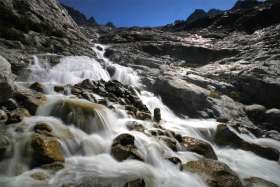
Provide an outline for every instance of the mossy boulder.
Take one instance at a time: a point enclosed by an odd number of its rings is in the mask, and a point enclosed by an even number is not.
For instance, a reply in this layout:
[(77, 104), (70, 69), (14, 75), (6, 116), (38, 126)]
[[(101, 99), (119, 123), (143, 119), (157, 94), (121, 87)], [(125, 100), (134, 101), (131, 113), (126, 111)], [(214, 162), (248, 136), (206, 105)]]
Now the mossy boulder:
[(61, 100), (56, 103), (55, 104), (50, 114), (53, 116), (60, 118), (64, 123), (69, 124), (74, 124), (74, 125), (87, 133), (91, 133), (95, 131), (96, 130), (102, 130), (102, 127), (98, 127), (98, 124), (93, 124), (94, 119), (97, 117), (96, 112), (96, 110), (102, 109), (100, 105), (91, 103), (86, 101), (75, 99), (64, 99), (66, 100)]
[(211, 187), (243, 187), (243, 186), (240, 180), (235, 172), (229, 168), (226, 164), (216, 160), (204, 159), (201, 160), (191, 161), (183, 165), (183, 169), (190, 172), (197, 173), (201, 177), (203, 181), (209, 185)]
[(114, 139), (111, 149), (111, 153), (114, 158), (119, 161), (121, 161), (129, 159), (134, 159), (143, 161), (143, 159), (137, 150), (136, 146), (135, 145), (135, 137), (129, 134), (121, 134)]
[(188, 151), (197, 153), (204, 156), (206, 158), (217, 160), (217, 156), (214, 151), (211, 145), (208, 143), (204, 141), (194, 138), (185, 136), (185, 137), (182, 138), (182, 142), (181, 143), (182, 149)]

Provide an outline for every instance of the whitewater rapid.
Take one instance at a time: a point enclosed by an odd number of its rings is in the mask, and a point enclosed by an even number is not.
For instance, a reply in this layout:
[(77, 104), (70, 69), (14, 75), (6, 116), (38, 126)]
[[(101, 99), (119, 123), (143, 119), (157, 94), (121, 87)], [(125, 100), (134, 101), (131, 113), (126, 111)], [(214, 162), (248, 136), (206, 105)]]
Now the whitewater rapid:
[[(72, 85), (80, 82), (86, 79), (97, 80), (117, 80), (125, 84), (135, 86), (142, 90), (140, 78), (137, 73), (133, 69), (116, 64), (104, 57), (104, 53), (106, 46), (99, 45), (103, 50), (99, 50), (96, 45), (93, 49), (97, 53), (97, 57), (103, 61), (101, 63), (92, 58), (83, 56), (71, 56), (62, 58), (59, 64), (52, 66), (39, 61), (38, 57), (34, 56), (34, 63), (29, 67), (31, 74), (25, 82), (40, 82), (48, 86), (48, 103), (39, 109), (36, 116), (24, 119), (21, 125), (23, 132), (18, 135), (16, 131), (16, 125), (8, 130), (16, 137), (18, 149), (22, 149), (22, 144), (36, 123), (44, 121), (52, 125), (54, 132), (57, 136), (61, 136), (61, 132), (71, 132), (74, 137), (70, 140), (65, 137), (60, 137), (63, 151), (66, 156), (65, 168), (49, 179), (47, 183), (33, 180), (30, 178), (30, 174), (38, 171), (38, 169), (30, 170), (24, 164), (24, 158), (19, 155), (19, 153), (15, 153), (13, 158), (5, 163), (0, 163), (0, 166), (8, 169), (0, 179), (0, 186), (21, 186), (25, 187), (34, 186), (48, 186), (53, 187), (60, 186), (66, 183), (76, 183), (91, 186), (95, 185), (121, 187), (126, 183), (138, 179), (144, 179), (147, 187), (206, 187), (207, 185), (196, 175), (192, 173), (179, 171), (178, 167), (164, 158), (174, 156), (180, 157), (183, 163), (202, 158), (200, 155), (189, 152), (174, 152), (163, 143), (142, 133), (134, 131), (129, 131), (126, 127), (126, 122), (131, 121), (139, 121), (128, 116), (125, 112), (120, 110), (121, 116), (114, 112), (104, 106), (98, 105), (98, 114), (93, 120), (100, 128), (99, 130), (91, 129), (90, 133), (86, 133), (75, 125), (65, 124), (60, 120), (50, 116), (50, 112), (53, 107), (53, 103), (62, 100), (70, 100), (74, 98), (71, 95), (67, 96), (53, 92), (53, 85)], [(244, 178), (254, 176), (266, 179), (280, 185), (280, 167), (278, 163), (264, 159), (250, 152), (237, 149), (227, 148), (221, 148), (214, 144), (211, 140), (201, 133), (201, 129), (207, 130), (210, 138), (215, 131), (218, 124), (215, 120), (203, 120), (183, 118), (177, 116), (163, 103), (159, 97), (147, 91), (143, 91), (138, 94), (142, 101), (152, 113), (155, 108), (161, 108), (162, 119), (161, 126), (184, 136), (189, 136), (203, 140), (211, 144), (215, 151), (219, 159), (229, 165), (233, 170), (237, 172), (240, 178)], [(127, 160), (122, 162), (118, 162), (110, 155), (110, 151), (113, 139), (118, 135), (125, 133), (132, 134), (135, 138), (137, 148), (143, 156), (145, 162), (141, 162), (136, 160)], [(278, 142), (268, 139), (259, 141), (254, 137), (245, 137), (249, 140), (261, 144), (268, 144), (279, 149)], [(154, 128), (152, 122), (146, 121), (141, 121), (145, 128), (150, 129)], [(107, 70), (109, 68), (114, 68), (114, 74), (110, 75)], [(89, 102), (80, 99), (79, 102)], [(77, 151), (81, 145), (82, 149)]]

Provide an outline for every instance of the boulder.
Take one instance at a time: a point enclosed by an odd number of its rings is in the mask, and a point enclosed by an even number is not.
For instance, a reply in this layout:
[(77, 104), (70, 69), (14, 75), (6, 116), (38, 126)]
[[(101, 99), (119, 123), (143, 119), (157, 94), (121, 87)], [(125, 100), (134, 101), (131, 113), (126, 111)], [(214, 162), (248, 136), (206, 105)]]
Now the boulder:
[(14, 99), (11, 98), (7, 100), (8, 101), (4, 103), (4, 107), (5, 106), (7, 110), (11, 111), (17, 109), (18, 108), (18, 104), (17, 103)]
[(171, 109), (177, 113), (187, 115), (190, 117), (201, 117), (200, 111), (204, 110), (207, 106), (208, 104), (207, 99), (208, 91), (204, 89), (193, 84), (188, 83), (185, 81), (180, 79), (168, 77), (161, 77), (156, 80), (153, 89), (155, 93), (160, 95), (164, 103), (170, 107)]
[(144, 160), (137, 150), (136, 146), (135, 145), (135, 137), (129, 134), (121, 134), (114, 139), (113, 142), (111, 149), (111, 153), (114, 158), (119, 161), (121, 161), (129, 159), (134, 159), (142, 161)]
[(31, 86), (30, 84), (30, 89), (35, 90), (35, 91), (43, 93), (44, 91), (44, 87), (41, 83), (37, 82), (33, 83)]
[(252, 177), (244, 179), (245, 187), (260, 187), (258, 186), (263, 187), (279, 187), (279, 186), (269, 181), (256, 177)]
[(278, 126), (278, 129), (280, 129), (280, 109), (273, 108), (273, 109), (268, 110), (265, 112), (266, 120), (276, 126)]
[(32, 167), (37, 167), (46, 164), (50, 164), (56, 162), (64, 162), (65, 159), (63, 154), (61, 145), (60, 144), (58, 139), (54, 137), (50, 137), (35, 133), (36, 134), (33, 134), (31, 138), (32, 156)]
[(93, 123), (94, 119), (97, 119), (98, 117), (96, 114), (96, 110), (101, 109), (102, 109), (102, 106), (98, 104), (94, 104), (87, 101), (85, 101), (77, 99), (62, 99), (55, 103), (51, 110), (50, 115), (61, 119), (64, 123), (69, 124), (73, 124), (85, 132), (90, 134), (91, 133), (99, 130), (103, 130), (102, 124), (97, 124), (98, 119), (94, 125)]
[(11, 70), (11, 66), (10, 64), (4, 57), (0, 56), (0, 91), (1, 89), (0, 96), (0, 104), (3, 103), (13, 96), (15, 90), (15, 86), (13, 82), (13, 76)]
[(34, 93), (33, 91), (25, 89), (19, 89), (15, 94), (15, 96), (14, 96), (18, 104), (24, 108), (25, 108), (31, 113), (29, 114), (35, 115), (37, 110), (39, 106), (41, 106), (46, 103), (47, 99), (45, 95), (41, 93)]
[(161, 112), (159, 108), (155, 108), (154, 111), (154, 116), (153, 120), (156, 122), (160, 122), (161, 120)]
[(203, 159), (201, 160), (191, 161), (183, 165), (184, 170), (187, 171), (197, 173), (202, 179), (205, 182), (211, 187), (243, 187), (242, 183), (241, 182), (236, 173), (232, 170), (226, 164), (219, 161), (207, 159)]
[(197, 153), (204, 156), (205, 158), (217, 160), (218, 159), (217, 156), (214, 151), (212, 147), (209, 143), (206, 142), (195, 138), (189, 137), (183, 137), (182, 140), (181, 145), (183, 149), (183, 151), (188, 151)]
[(17, 108), (17, 109), (7, 113), (8, 117), (8, 121), (7, 119), (6, 124), (12, 124), (21, 122), (25, 117), (30, 117), (30, 115), (29, 111), (24, 108)]
[(266, 108), (264, 106), (256, 104), (252, 104), (254, 105), (249, 105), (245, 107), (245, 111), (248, 116), (251, 120), (256, 121), (254, 122), (262, 121), (264, 120)]
[(126, 128), (127, 126), (128, 130), (133, 131), (131, 130), (142, 132), (146, 131), (145, 130), (145, 129), (143, 125), (135, 121), (130, 121), (126, 123)]
[(260, 156), (270, 160), (278, 161), (279, 159), (279, 152), (276, 150), (272, 148), (266, 147), (264, 147), (260, 145), (245, 141), (234, 132), (233, 131), (230, 127), (224, 124), (219, 124), (221, 125), (218, 125), (215, 136), (215, 141), (218, 145), (223, 146), (231, 146), (237, 148), (239, 148), (245, 150), (250, 151)]
[(159, 140), (160, 140), (167, 145), (170, 149), (174, 151), (178, 151), (178, 148), (176, 139), (174, 138), (169, 137), (165, 136), (158, 136)]

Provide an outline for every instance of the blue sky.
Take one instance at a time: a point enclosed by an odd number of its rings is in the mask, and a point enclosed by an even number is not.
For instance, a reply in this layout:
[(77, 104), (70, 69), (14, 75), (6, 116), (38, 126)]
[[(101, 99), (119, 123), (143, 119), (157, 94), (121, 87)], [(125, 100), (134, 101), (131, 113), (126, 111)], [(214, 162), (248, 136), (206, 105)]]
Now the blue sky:
[(196, 9), (203, 9), (208, 10), (212, 8), (223, 9), (228, 9), (232, 7), (236, 0), (62, 0), (60, 1), (75, 8), (86, 14), (88, 17), (92, 16), (96, 19), (98, 23), (105, 23), (111, 21), (118, 26), (156, 26), (165, 25), (173, 22), (178, 19), (185, 19)]

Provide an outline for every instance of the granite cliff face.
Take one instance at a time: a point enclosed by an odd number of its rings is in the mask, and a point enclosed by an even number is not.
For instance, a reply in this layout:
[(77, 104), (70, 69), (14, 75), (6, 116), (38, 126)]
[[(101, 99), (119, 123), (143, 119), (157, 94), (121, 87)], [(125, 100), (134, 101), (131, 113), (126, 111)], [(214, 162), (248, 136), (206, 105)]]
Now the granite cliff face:
[(280, 2), (273, 0), (262, 2), (252, 0), (238, 1), (231, 10), (222, 11), (213, 9), (209, 11), (197, 10), (186, 20), (178, 21), (173, 24), (156, 28), (116, 28), (111, 25), (98, 25), (93, 18), (88, 19), (82, 13), (55, 0), (1, 0), (0, 5), (0, 179), (0, 186), (62, 186), (105, 186), (113, 184), (122, 187), (158, 186), (221, 187), (279, 186), (280, 96)]

